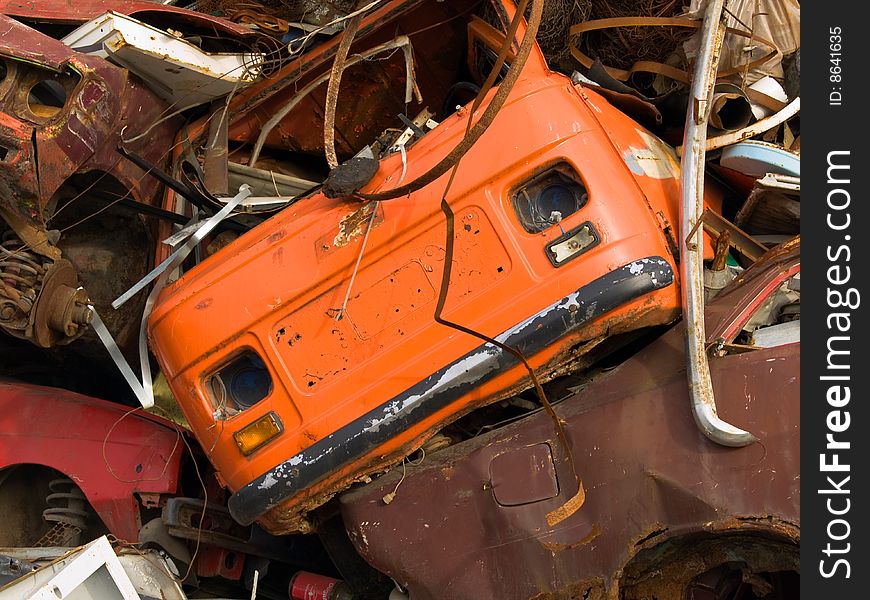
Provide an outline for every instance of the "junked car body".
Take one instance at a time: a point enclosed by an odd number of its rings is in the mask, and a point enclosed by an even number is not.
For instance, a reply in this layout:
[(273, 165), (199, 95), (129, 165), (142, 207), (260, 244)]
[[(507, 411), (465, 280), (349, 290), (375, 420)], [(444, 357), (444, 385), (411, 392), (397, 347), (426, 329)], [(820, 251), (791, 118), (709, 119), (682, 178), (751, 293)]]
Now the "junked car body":
[(0, 529), (0, 548), (75, 547), (105, 533), (127, 543), (159, 548), (171, 555), (180, 569), (190, 565), (194, 576), (238, 581), (258, 567), (264, 573), (269, 560), (294, 568), (329, 570), (332, 564), (316, 538), (269, 536), (255, 525), (244, 527), (234, 522), (225, 507), (225, 497), (218, 488), (201, 453), (191, 456), (187, 432), (168, 420), (114, 403), (59, 389), (0, 379), (0, 508), (4, 517)]
[[(228, 506), (242, 524), (257, 520), (274, 533), (311, 530), (306, 514), (350, 484), (402, 459), (441, 427), (469, 411), (530, 386), (529, 374), (513, 354), (437, 323), (432, 316), (443, 293), (445, 319), (491, 336), (519, 350), (545, 381), (612, 335), (675, 321), (680, 307), (671, 223), (677, 222), (678, 163), (672, 149), (592, 92), (549, 70), (536, 47), (493, 126), (462, 160), (448, 198), (456, 220), (454, 265), (448, 287), (441, 286), (445, 258), (445, 225), (438, 205), (446, 176), (403, 199), (367, 204), (310, 193), (205, 261), (163, 292), (149, 322), (150, 344), (197, 437), (233, 494)], [(450, 115), (403, 153), (395, 152), (381, 160), (377, 174), (361, 192), (389, 189), (424, 172), (461, 140), (468, 117), (468, 106)], [(468, 48), (488, 47), (468, 16)]]
[[(100, 55), (98, 46), (72, 50), (65, 35), (77, 25), (110, 9), (148, 23), (137, 25), (151, 32), (183, 29), (186, 37), (208, 50), (241, 52), (252, 47), (259, 35), (244, 26), (192, 10), (145, 1), (117, 2), (86, 1), (73, 3), (57, 0), (36, 5), (0, 2), (2, 37), (0, 41), (0, 294), (0, 331), (44, 349), (66, 348), (46, 353), (4, 337), (0, 348), (12, 376), (17, 371), (33, 372), (33, 363), (42, 363), (39, 381), (102, 396), (118, 396), (115, 368), (90, 326), (92, 305), (100, 312), (122, 351), (132, 352), (138, 339), (144, 299), (138, 299), (115, 311), (108, 305), (149, 271), (158, 246), (158, 219), (184, 223), (190, 216), (160, 209), (164, 186), (157, 173), (168, 169), (185, 106), (164, 101), (156, 83)], [(165, 34), (180, 45), (199, 50), (190, 42)], [(138, 159), (136, 163), (119, 154), (119, 148)], [(83, 370), (100, 376), (81, 377)], [(93, 386), (94, 380), (113, 383)]]
[[(722, 447), (710, 442), (694, 424), (688, 405), (682, 321), (627, 360), (584, 385), (554, 407), (565, 428), (576, 467), (587, 489), (584, 506), (553, 528), (546, 515), (573, 495), (575, 477), (549, 417), (542, 411), (427, 456), (340, 496), (342, 516), (357, 550), (371, 564), (394, 579), (416, 599), (443, 598), (670, 598), (790, 598), (798, 595), (800, 506), (800, 390), (799, 289), (800, 247), (797, 239), (772, 250), (709, 303), (706, 315), (711, 371), (720, 413), (731, 422), (756, 432), (760, 442), (740, 449)], [(391, 503), (384, 498), (395, 490)]]
[[(153, 205), (161, 188), (158, 181), (116, 154), (123, 135), (150, 128), (148, 136), (129, 145), (153, 163), (163, 165), (179, 120), (165, 117), (167, 105), (126, 70), (93, 56), (73, 51), (65, 44), (1, 14), (0, 70), (0, 232), (2, 236), (0, 328), (44, 348), (71, 343), (89, 329), (88, 299), (104, 307), (119, 293), (146, 273), (153, 251), (146, 225), (139, 219), (106, 207), (117, 200)], [(109, 317), (109, 324), (123, 344), (136, 337), (136, 305)]]
[[(0, 17), (3, 28), (0, 134), (1, 317), (5, 330), (45, 348), (69, 343), (88, 330), (89, 302), (97, 307), (124, 349), (134, 341), (143, 298), (118, 313), (103, 308), (143, 275), (167, 230), (117, 212), (119, 198), (141, 211), (162, 199), (164, 223), (184, 221), (193, 211), (152, 175), (157, 168), (177, 175), (193, 163), (205, 195), (229, 196), (233, 177), (256, 175), (281, 211), (190, 270), (161, 294), (147, 328), (152, 349), (230, 501), (208, 518), (227, 527), (205, 533), (243, 550), (247, 542), (226, 532), (251, 531), (255, 521), (276, 535), (322, 528), (320, 507), (335, 495), (396, 465), (446, 425), (531, 387), (532, 378), (516, 354), (445, 324), (444, 319), (514, 348), (544, 384), (590, 364), (640, 331), (672, 324), (680, 314), (677, 246), (679, 167), (674, 151), (591, 89), (550, 71), (536, 46), (493, 125), (462, 160), (447, 194), (447, 175), (401, 199), (365, 203), (352, 194), (336, 199), (318, 189), (291, 199), (318, 179), (309, 168), (296, 174), (294, 160), (324, 153), (325, 83), (341, 34), (288, 62), (275, 72), (217, 102), (182, 130), (170, 107), (128, 71), (90, 54), (82, 54), (10, 18)], [(712, 448), (691, 425), (677, 333), (673, 331), (559, 409), (571, 444), (554, 436), (554, 423), (540, 415), (430, 456), (407, 480), (396, 472), (341, 497), (341, 511), (360, 555), (421, 599), (448, 591), (454, 597), (598, 596), (621, 589), (626, 599), (660, 593), (663, 578), (699, 592), (748, 584), (765, 590), (775, 575), (791, 585), (799, 518), (794, 487), (794, 376), (800, 346), (760, 347), (794, 335), (794, 324), (741, 340), (735, 337), (751, 311), (769, 318), (766, 292), (784, 287), (796, 268), (796, 253), (790, 246), (770, 255), (708, 309), (710, 341), (722, 355), (713, 361), (722, 415), (788, 450), (783, 456), (755, 456), (758, 445), (739, 450)], [(419, 177), (461, 141), (472, 111), (470, 101), (498, 54), (514, 7), (508, 2), (390, 0), (362, 20), (351, 57), (401, 39), (389, 52), (360, 61), (345, 72), (335, 116), (335, 147), (341, 159), (374, 147), (379, 169), (360, 193), (380, 193)], [(5, 9), (40, 24), (79, 23), (113, 9), (153, 25), (181, 22), (212, 26), (230, 38), (245, 29), (206, 15), (146, 2), (57, 1), (24, 14), (8, 3)], [(146, 508), (165, 492), (111, 484), (104, 475), (99, 486), (111, 489), (124, 515), (102, 518), (112, 530), (139, 533), (137, 494)], [(195, 531), (191, 499), (173, 498), (167, 523), (188, 534)], [(776, 402), (760, 406), (750, 386), (767, 386), (766, 363), (778, 384)], [(7, 396), (46, 407), (50, 392), (14, 389)], [(5, 422), (37, 460), (36, 445), (20, 422)], [(704, 479), (696, 481), (693, 461), (678, 463), (668, 442), (704, 466)], [(728, 496), (709, 481), (744, 485), (757, 493)], [(556, 525), (546, 518), (573, 496), (581, 499)], [(152, 487), (171, 489), (178, 467), (173, 462)], [(438, 203), (443, 193), (455, 219), (449, 231)], [(419, 551), (393, 556), (389, 548), (421, 541)], [(706, 204), (719, 211), (722, 197), (711, 183)], [(737, 547), (745, 568), (723, 559)], [(138, 430), (128, 424), (117, 429), (134, 440)], [(466, 568), (472, 559), (496, 578)], [(452, 549), (437, 565), (434, 547)], [(516, 561), (539, 566), (521, 573)], [(81, 413), (101, 412), (85, 401)]]
[[(155, 497), (178, 492), (184, 446), (179, 433), (170, 423), (147, 414), (130, 414), (127, 407), (60, 389), (31, 385), (9, 380), (0, 380), (0, 480), (0, 496), (6, 520), (0, 544), (10, 546), (31, 546), (53, 525), (60, 523), (99, 533), (93, 526), (99, 523), (119, 539), (137, 543), (144, 511), (139, 497)], [(46, 501), (51, 493), (58, 494)]]

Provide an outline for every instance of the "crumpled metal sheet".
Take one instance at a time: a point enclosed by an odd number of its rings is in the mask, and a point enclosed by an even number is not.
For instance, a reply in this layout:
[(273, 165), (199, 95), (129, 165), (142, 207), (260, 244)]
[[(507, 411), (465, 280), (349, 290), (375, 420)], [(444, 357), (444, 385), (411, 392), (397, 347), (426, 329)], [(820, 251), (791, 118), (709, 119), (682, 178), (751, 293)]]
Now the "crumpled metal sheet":
[[(799, 414), (800, 344), (711, 358), (713, 382), (722, 416), (756, 433), (762, 442), (738, 449), (721, 448), (705, 438), (691, 418), (681, 326), (676, 327), (613, 371), (557, 406), (588, 496), (583, 507), (554, 528), (547, 525), (546, 515), (574, 493), (573, 479), (547, 415), (542, 412), (426, 457), (420, 466), (407, 465), (341, 496), (342, 516), (355, 547), (368, 562), (406, 588), (414, 599), (521, 598), (617, 597), (625, 573), (639, 574), (662, 549), (699, 539), (726, 553), (746, 549), (746, 538), (783, 550), (745, 555), (787, 558), (796, 547), (800, 520)], [(712, 338), (722, 333), (771, 279), (798, 259), (793, 247), (766, 259), (743, 278), (742, 289), (719, 296), (707, 309), (708, 330)], [(555, 472), (559, 494), (551, 494), (551, 471)], [(395, 496), (388, 505), (382, 498), (395, 490)]]

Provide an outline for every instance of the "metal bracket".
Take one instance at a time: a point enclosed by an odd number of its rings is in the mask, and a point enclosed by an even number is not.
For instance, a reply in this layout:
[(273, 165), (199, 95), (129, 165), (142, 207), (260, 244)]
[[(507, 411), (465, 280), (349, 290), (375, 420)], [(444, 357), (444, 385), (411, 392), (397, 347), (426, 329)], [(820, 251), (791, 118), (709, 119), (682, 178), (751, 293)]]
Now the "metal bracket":
[[(730, 239), (729, 244), (739, 252), (754, 262), (760, 259), (768, 250), (765, 246), (756, 240), (751, 236), (723, 217), (710, 209), (706, 209), (702, 214), (698, 223), (703, 225), (705, 231), (717, 238), (725, 231), (730, 231)], [(698, 228), (697, 223), (693, 232)]]

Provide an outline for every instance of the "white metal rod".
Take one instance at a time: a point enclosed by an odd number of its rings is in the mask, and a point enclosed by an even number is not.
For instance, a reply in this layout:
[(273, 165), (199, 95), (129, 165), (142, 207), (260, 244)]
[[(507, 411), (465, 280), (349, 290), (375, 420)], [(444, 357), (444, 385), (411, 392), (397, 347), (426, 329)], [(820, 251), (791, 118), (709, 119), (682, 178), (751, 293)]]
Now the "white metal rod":
[(696, 227), (703, 211), (704, 172), (707, 126), (716, 74), (725, 28), (722, 16), (725, 0), (710, 0), (706, 10), (700, 37), (700, 49), (696, 58), (685, 128), (681, 161), (682, 199), (680, 221), (680, 256), (681, 288), (686, 339), (688, 384), (695, 421), (706, 437), (719, 444), (732, 447), (741, 447), (756, 441), (755, 436), (720, 419), (717, 413), (705, 344), (706, 340), (703, 279), (703, 228)]

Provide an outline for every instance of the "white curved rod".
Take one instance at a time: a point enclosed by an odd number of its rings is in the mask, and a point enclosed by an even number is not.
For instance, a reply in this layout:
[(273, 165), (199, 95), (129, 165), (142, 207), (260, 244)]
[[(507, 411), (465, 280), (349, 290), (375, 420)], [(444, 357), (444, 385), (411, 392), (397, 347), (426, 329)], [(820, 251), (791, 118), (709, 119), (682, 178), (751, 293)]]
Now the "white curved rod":
[(703, 282), (703, 227), (697, 227), (703, 208), (704, 172), (707, 126), (713, 89), (725, 27), (721, 18), (725, 0), (710, 0), (704, 17), (699, 54), (696, 59), (683, 143), (684, 150), (681, 159), (681, 176), (682, 198), (680, 220), (680, 256), (681, 288), (686, 339), (688, 384), (695, 421), (706, 437), (721, 445), (735, 447), (745, 446), (756, 440), (755, 436), (720, 419), (717, 413), (705, 344), (705, 334)]

